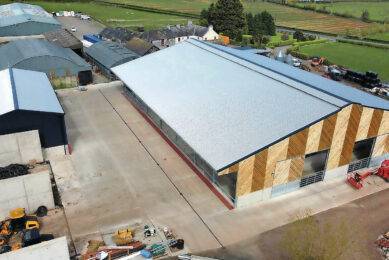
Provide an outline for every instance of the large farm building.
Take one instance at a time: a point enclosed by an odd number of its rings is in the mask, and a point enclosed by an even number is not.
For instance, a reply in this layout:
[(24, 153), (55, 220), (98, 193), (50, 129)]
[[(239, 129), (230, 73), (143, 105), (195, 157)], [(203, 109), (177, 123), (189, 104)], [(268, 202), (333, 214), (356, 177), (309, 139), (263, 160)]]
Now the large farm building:
[(19, 3), (13, 3), (9, 4), (0, 6), (0, 37), (5, 36), (17, 36), (38, 35), (42, 33), (59, 29), (63, 26), (49, 14), (45, 10), (39, 6)]
[(303, 188), (308, 185), (334, 178), (346, 178), (347, 172), (378, 164), (389, 155), (389, 102), (364, 92), (261, 56), (192, 39), (174, 46), (113, 68), (114, 73), (125, 83), (125, 91), (132, 101), (202, 173), (208, 180), (235, 207), (246, 206)]

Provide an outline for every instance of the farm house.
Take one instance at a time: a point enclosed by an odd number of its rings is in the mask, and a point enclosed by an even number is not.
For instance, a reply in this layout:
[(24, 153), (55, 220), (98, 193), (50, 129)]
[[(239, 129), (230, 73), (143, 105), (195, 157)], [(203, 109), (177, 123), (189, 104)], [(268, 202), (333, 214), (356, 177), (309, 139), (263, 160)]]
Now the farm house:
[(0, 72), (0, 135), (9, 134), (33, 130), (38, 130), (42, 147), (47, 148), (61, 146), (66, 146), (68, 143), (64, 118), (64, 112), (48, 79), (45, 73), (18, 69), (5, 69)]
[(56, 30), (62, 28), (62, 25), (49, 14), (45, 10), (39, 6), (19, 3), (14, 3), (0, 6), (0, 37), (7, 36), (17, 36), (38, 35), (49, 31)]
[(85, 55), (87, 59), (93, 64), (97, 66), (102, 72), (112, 79), (116, 78), (111, 72), (111, 68), (135, 59), (139, 57), (139, 55), (126, 48), (122, 45), (115, 42), (103, 41), (94, 44), (90, 47), (85, 50)]
[(59, 47), (47, 41), (36, 39), (20, 39), (9, 43), (0, 47), (0, 55), (2, 58), (0, 61), (0, 70), (1, 70), (11, 67), (22, 69), (44, 72), (50, 78), (70, 76), (74, 76), (85, 79), (89, 83), (92, 81), (91, 66), (79, 56), (70, 49)]
[(317, 182), (346, 177), (347, 172), (378, 164), (389, 155), (389, 102), (383, 99), (259, 55), (192, 39), (180, 44), (113, 68), (113, 72), (125, 83), (125, 91), (132, 103), (149, 118), (208, 180), (235, 207), (247, 206), (313, 185)]

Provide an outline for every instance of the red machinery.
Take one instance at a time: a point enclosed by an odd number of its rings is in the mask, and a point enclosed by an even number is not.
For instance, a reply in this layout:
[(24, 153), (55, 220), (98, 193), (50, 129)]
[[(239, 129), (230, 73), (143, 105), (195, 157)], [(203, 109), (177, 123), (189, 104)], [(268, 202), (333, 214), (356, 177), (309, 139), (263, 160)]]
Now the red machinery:
[(371, 172), (368, 172), (362, 175), (357, 172), (353, 173), (349, 173), (347, 179), (349, 183), (357, 189), (359, 189), (363, 187), (363, 180), (372, 175), (377, 175), (389, 182), (389, 160), (386, 160), (381, 163), (381, 167)]

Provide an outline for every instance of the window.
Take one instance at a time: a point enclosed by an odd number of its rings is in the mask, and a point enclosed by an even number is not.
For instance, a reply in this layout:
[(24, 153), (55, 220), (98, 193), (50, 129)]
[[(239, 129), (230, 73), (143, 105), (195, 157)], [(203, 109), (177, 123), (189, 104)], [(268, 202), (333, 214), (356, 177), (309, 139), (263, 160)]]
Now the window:
[(370, 157), (370, 154), (373, 146), (374, 140), (374, 138), (369, 138), (371, 139), (360, 140), (362, 141), (355, 142), (353, 151), (352, 156), (350, 162), (354, 162), (366, 158)]
[(180, 37), (178, 37), (178, 42), (180, 42)]

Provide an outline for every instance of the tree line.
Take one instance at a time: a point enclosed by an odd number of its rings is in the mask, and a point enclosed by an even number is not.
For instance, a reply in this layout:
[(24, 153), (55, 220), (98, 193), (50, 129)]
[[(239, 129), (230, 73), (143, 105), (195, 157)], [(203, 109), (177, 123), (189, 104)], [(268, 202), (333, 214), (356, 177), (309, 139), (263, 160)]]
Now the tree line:
[(216, 31), (239, 41), (242, 39), (242, 35), (249, 34), (254, 36), (254, 38), (261, 38), (265, 35), (275, 35), (275, 24), (272, 15), (266, 11), (254, 15), (251, 13), (245, 13), (242, 3), (238, 0), (217, 0), (216, 3), (211, 3), (208, 9), (202, 9), (200, 16), (200, 24), (204, 26), (212, 25)]

